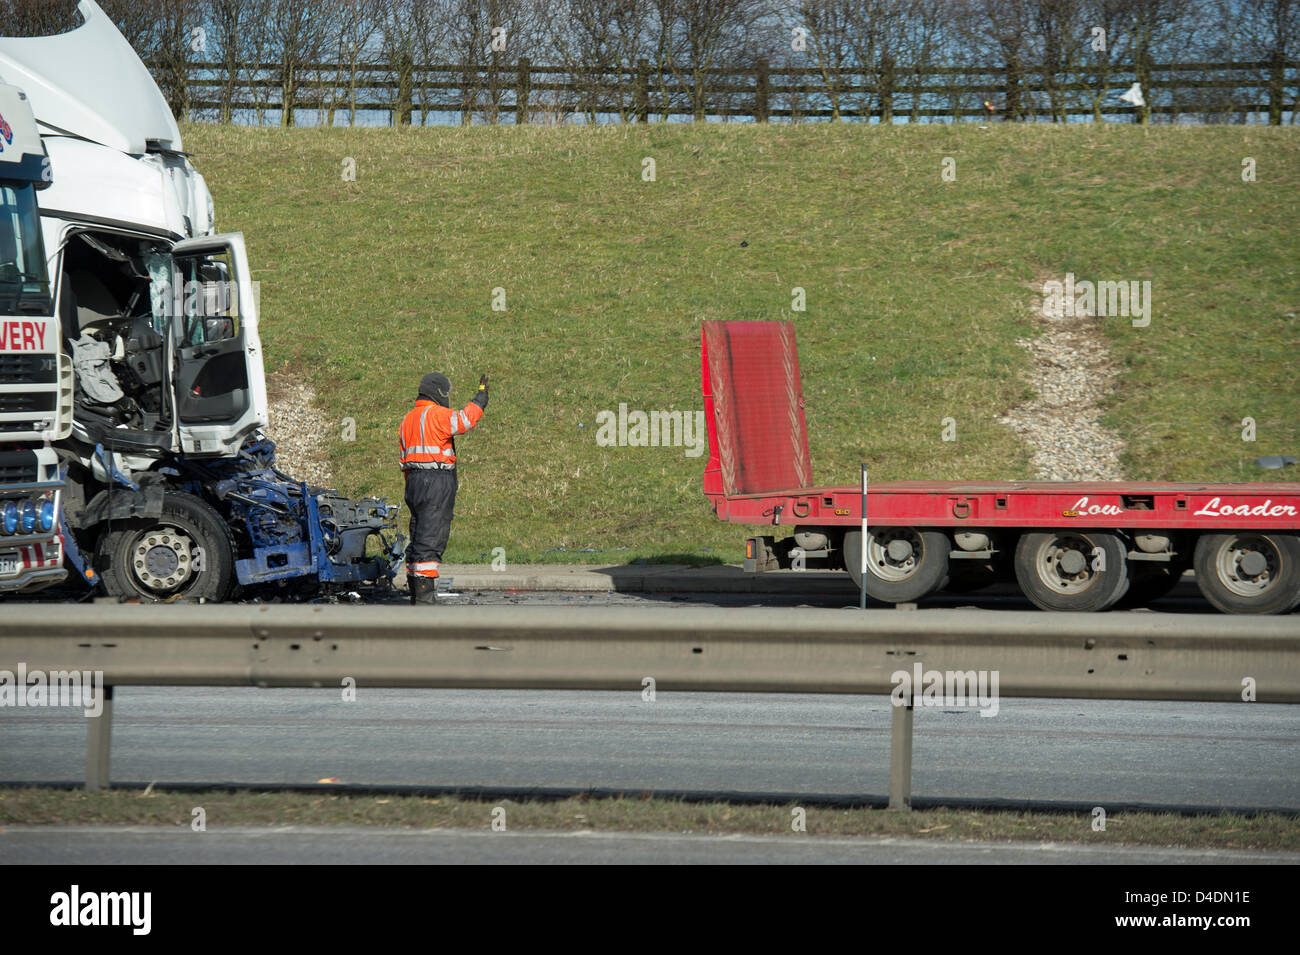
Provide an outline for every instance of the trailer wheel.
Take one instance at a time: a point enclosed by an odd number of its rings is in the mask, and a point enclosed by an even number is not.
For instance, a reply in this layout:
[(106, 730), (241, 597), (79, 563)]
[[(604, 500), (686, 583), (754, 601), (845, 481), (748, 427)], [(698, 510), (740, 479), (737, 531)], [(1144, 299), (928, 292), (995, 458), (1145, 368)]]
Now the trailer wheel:
[[(950, 542), (945, 533), (906, 527), (883, 527), (868, 530), (868, 571), (865, 591), (873, 598), (885, 603), (902, 603), (915, 601), (944, 588), (948, 581)], [(861, 530), (852, 530), (845, 533), (842, 552), (846, 568), (857, 586), (862, 587), (861, 562)]]
[(1048, 532), (1027, 532), (1021, 536), (1015, 554), (1016, 575), (1022, 592), (1040, 609), (1051, 611), (1097, 612), (1109, 609), (1124, 596), (1129, 586), (1126, 549), (1116, 534), (1086, 530), (1063, 530)]
[(1221, 612), (1236, 614), (1283, 614), (1300, 603), (1300, 538), (1293, 534), (1252, 531), (1201, 535), (1197, 541), (1194, 554), (1194, 565), (1198, 587), (1205, 598)]
[(188, 494), (165, 493), (161, 516), (113, 522), (109, 531), (101, 536), (96, 552), (96, 566), (110, 595), (152, 601), (181, 597), (193, 600), (222, 601), (229, 596), (234, 582), (232, 541), (227, 526), (218, 513), (201, 499)]

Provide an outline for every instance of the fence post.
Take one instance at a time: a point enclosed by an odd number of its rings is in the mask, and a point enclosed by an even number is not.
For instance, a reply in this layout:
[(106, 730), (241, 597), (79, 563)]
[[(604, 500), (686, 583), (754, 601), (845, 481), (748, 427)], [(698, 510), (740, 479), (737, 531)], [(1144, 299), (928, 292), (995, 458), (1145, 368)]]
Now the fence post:
[(519, 60), (516, 93), (516, 107), (515, 118), (516, 126), (529, 123), (529, 105), (531, 78), (531, 67), (529, 58), (525, 56)]
[(1284, 60), (1280, 52), (1275, 51), (1272, 57), (1268, 90), (1269, 94), (1268, 115), (1268, 123), (1272, 126), (1280, 126), (1282, 122), (1284, 75)]
[(472, 125), (472, 119), (473, 113), (471, 101), (471, 96), (476, 94), (477, 90), (471, 83), (471, 67), (465, 64), (462, 68), (462, 94), (461, 125), (466, 126)]
[(881, 125), (892, 125), (894, 114), (895, 62), (891, 56), (885, 54), (882, 59), (879, 77), (879, 96), (881, 107)]
[(1014, 58), (1008, 58), (1004, 71), (1004, 121), (1020, 121), (1022, 117), (1021, 104), (1021, 69), (1018, 60)]
[(637, 61), (635, 93), (635, 105), (636, 123), (648, 123), (649, 101), (649, 67), (648, 60), (643, 58)]
[(412, 58), (405, 54), (399, 54), (397, 69), (398, 75), (397, 80), (398, 84), (396, 100), (392, 123), (394, 127), (411, 125), (413, 116), (413, 87), (414, 77), (413, 72), (414, 62)]
[(770, 79), (770, 72), (769, 61), (765, 56), (757, 59), (757, 71), (755, 97), (755, 107), (754, 118), (759, 123), (768, 123), (770, 118), (769, 101)]

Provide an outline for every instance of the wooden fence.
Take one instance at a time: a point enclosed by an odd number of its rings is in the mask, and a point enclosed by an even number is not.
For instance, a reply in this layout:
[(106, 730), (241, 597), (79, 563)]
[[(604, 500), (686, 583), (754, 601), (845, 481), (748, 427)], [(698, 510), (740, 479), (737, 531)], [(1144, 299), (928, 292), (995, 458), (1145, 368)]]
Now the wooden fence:
[[(194, 61), (181, 66), (151, 65), (175, 112), (191, 118), (296, 124), (307, 110), (323, 123), (356, 123), (359, 116), (379, 113), (387, 123), (471, 122), (562, 122), (579, 115), (589, 122), (643, 122), (679, 118), (765, 121), (838, 120), (881, 123), (959, 121), (980, 117), (1013, 121), (1067, 121), (1079, 117), (1125, 117), (1142, 124), (1151, 120), (1217, 122), (1267, 119), (1271, 125), (1295, 124), (1300, 88), (1300, 65), (1297, 61), (1094, 65), (1057, 72), (1040, 69), (893, 66), (820, 68), (775, 66), (762, 59), (749, 68), (672, 69), (641, 60), (633, 66), (538, 66), (524, 58), (512, 63), (492, 61), (474, 65), (282, 63), (230, 64)], [(1146, 101), (1141, 107), (1124, 103), (1119, 95), (1139, 82)]]

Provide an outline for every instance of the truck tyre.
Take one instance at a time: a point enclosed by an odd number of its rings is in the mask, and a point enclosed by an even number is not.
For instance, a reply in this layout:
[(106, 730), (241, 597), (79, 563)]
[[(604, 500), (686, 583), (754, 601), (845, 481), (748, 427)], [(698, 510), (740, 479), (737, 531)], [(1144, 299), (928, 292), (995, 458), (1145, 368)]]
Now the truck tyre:
[(1288, 612), (1300, 602), (1300, 538), (1293, 534), (1267, 531), (1245, 531), (1202, 535), (1198, 538), (1194, 553), (1194, 565), (1198, 587), (1205, 599), (1222, 612), (1237, 614), (1276, 614)]
[[(950, 541), (945, 533), (908, 527), (883, 527), (868, 529), (868, 571), (865, 591), (873, 598), (884, 603), (903, 603), (915, 601), (944, 588), (948, 582)], [(861, 562), (861, 529), (845, 532), (842, 552), (845, 566), (857, 586), (862, 587)]]
[(1127, 549), (1115, 533), (1070, 529), (1050, 532), (1026, 532), (1020, 537), (1015, 554), (1016, 576), (1023, 594), (1041, 609), (1051, 611), (1097, 612), (1109, 609), (1124, 596), (1129, 586)]
[(109, 595), (153, 601), (179, 597), (191, 600), (223, 601), (230, 595), (234, 583), (233, 560), (233, 543), (227, 526), (218, 513), (204, 501), (192, 495), (168, 492), (165, 496), (160, 517), (113, 521), (110, 530), (101, 536), (96, 551), (95, 564)]

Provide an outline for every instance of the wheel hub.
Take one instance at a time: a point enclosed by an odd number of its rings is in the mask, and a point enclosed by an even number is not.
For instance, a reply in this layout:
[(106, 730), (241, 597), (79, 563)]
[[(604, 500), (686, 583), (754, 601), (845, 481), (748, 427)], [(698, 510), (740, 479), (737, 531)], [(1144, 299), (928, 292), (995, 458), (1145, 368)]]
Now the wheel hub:
[(1073, 576), (1077, 575), (1083, 571), (1086, 566), (1086, 562), (1082, 554), (1078, 550), (1071, 549), (1063, 552), (1060, 558), (1059, 565), (1062, 572), (1068, 575)]
[(886, 552), (890, 560), (900, 563), (912, 556), (913, 550), (911, 545), (908, 541), (901, 539), (896, 539), (889, 542)]
[(1058, 537), (1048, 540), (1040, 550), (1037, 565), (1039, 577), (1048, 587), (1057, 592), (1071, 594), (1080, 593), (1089, 589), (1098, 578), (1089, 565), (1087, 556), (1092, 550), (1092, 544), (1084, 538), (1066, 537)]
[(868, 564), (874, 576), (889, 581), (899, 581), (908, 579), (920, 568), (923, 544), (918, 534), (912, 528), (888, 528), (870, 536), (868, 550)]
[(138, 538), (132, 553), (132, 568), (137, 579), (145, 586), (156, 591), (170, 591), (178, 588), (191, 578), (193, 570), (193, 540), (175, 528), (167, 527), (154, 529), (143, 534)]
[(1215, 564), (1221, 583), (1236, 595), (1246, 597), (1257, 597), (1272, 589), (1278, 583), (1281, 560), (1279, 550), (1269, 538), (1253, 536), (1233, 537), (1220, 548)]
[(1243, 575), (1250, 577), (1259, 577), (1267, 568), (1267, 560), (1264, 555), (1256, 551), (1250, 551), (1243, 554), (1239, 560), (1239, 567)]

